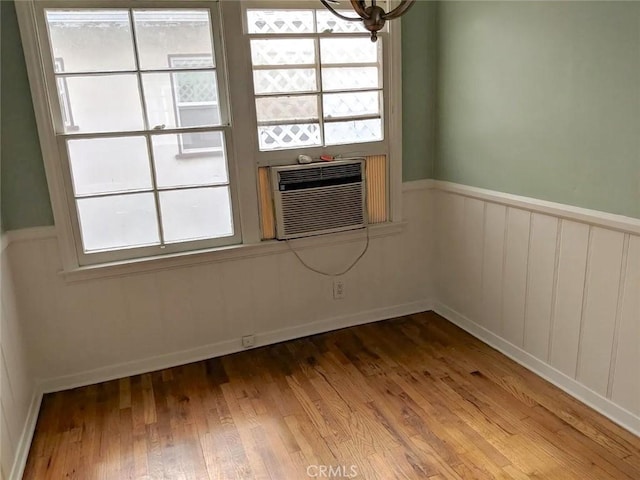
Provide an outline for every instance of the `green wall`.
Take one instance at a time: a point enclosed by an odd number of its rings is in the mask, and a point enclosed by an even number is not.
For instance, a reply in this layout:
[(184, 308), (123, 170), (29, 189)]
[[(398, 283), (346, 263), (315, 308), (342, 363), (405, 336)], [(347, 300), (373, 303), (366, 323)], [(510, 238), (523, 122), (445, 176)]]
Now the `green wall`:
[(640, 2), (443, 2), (439, 9), (438, 96), (436, 178), (635, 217), (640, 217)]
[[(2, 223), (6, 230), (54, 224), (34, 116), (32, 103), (13, 1), (0, 0), (2, 10), (1, 21), (2, 40), (1, 65), (2, 76), (1, 107), (1, 187)], [(419, 0), (403, 22), (403, 91), (410, 91), (412, 95), (405, 95), (403, 102), (403, 123), (411, 127), (403, 131), (403, 179), (408, 180), (427, 178), (433, 171), (434, 119), (433, 103), (435, 83), (435, 41), (436, 3)]]
[(402, 19), (402, 60), (403, 100), (402, 110), (403, 132), (403, 181), (409, 181), (433, 177), (435, 146), (435, 103), (437, 44), (437, 26), (438, 2), (418, 0), (408, 13)]
[(7, 230), (54, 224), (37, 132), (29, 86), (13, 2), (1, 0), (0, 5), (1, 56), (0, 75), (1, 89), (0, 93), (1, 183), (0, 187), (2, 223), (3, 229)]

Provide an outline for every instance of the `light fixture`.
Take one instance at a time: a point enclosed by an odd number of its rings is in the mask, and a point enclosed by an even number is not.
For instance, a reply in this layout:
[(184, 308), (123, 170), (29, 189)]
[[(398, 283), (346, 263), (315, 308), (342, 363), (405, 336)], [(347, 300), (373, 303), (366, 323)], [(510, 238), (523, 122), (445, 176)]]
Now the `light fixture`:
[(374, 43), (377, 39), (377, 32), (384, 27), (385, 22), (399, 17), (408, 11), (411, 6), (415, 3), (415, 0), (401, 0), (399, 5), (387, 13), (379, 6), (376, 4), (376, 0), (371, 0), (371, 5), (367, 6), (364, 0), (350, 0), (351, 5), (355, 12), (360, 17), (354, 18), (348, 17), (337, 12), (331, 4), (338, 4), (340, 0), (319, 0), (323, 5), (336, 16), (344, 20), (351, 21), (362, 21), (365, 28), (371, 32), (371, 39)]

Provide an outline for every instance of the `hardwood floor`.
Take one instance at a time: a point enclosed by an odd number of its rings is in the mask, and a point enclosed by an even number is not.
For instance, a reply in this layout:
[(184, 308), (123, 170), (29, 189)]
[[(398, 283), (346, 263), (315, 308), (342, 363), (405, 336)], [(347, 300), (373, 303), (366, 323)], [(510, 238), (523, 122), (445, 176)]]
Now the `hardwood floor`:
[(166, 370), (48, 395), (44, 399), (24, 479), (263, 479), (292, 480), (309, 478), (408, 479), (640, 479), (640, 439), (619, 427), (431, 312), (319, 335)]

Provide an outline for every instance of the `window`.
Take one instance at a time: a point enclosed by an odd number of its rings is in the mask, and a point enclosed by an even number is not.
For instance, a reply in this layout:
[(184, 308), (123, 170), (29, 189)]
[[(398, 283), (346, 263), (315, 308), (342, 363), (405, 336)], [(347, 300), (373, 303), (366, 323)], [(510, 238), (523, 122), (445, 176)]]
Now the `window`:
[(247, 29), (250, 40), (259, 146), (261, 151), (312, 146), (325, 146), (382, 141), (384, 135), (382, 111), (383, 103), (382, 51), (384, 38), (373, 44), (361, 23), (342, 21), (325, 9), (247, 9)]
[(220, 101), (211, 9), (202, 8), (122, 9), (72, 9), (46, 8), (44, 12), (58, 93), (61, 124), (56, 134), (69, 168), (70, 202), (75, 213), (75, 230), (84, 263), (234, 243), (241, 239), (235, 222), (225, 137), (230, 129)]
[(322, 153), (374, 158), (378, 181), (377, 195), (385, 213), (376, 221), (399, 220), (401, 170), (399, 31), (385, 29), (374, 44), (360, 24), (342, 21), (314, 2), (263, 1), (161, 0), (26, 0), (16, 3), (56, 222), (59, 232), (64, 269), (212, 249), (222, 246), (256, 244), (266, 238), (263, 221), (270, 203), (263, 201), (269, 165), (293, 164), (301, 152), (316, 158)]

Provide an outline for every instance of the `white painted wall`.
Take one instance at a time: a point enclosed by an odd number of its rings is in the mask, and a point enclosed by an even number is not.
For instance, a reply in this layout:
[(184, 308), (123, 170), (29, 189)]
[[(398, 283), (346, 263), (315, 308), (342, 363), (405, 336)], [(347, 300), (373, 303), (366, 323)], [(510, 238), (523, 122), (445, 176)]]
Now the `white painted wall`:
[(435, 192), (437, 242), (435, 255), (437, 311), (448, 318), (636, 432), (640, 432), (640, 242), (640, 221), (558, 205), (548, 208), (550, 203), (438, 182)]
[[(429, 190), (405, 191), (403, 210), (407, 223), (403, 233), (371, 239), (369, 250), (357, 266), (342, 277), (346, 285), (346, 299), (333, 300), (333, 279), (307, 270), (287, 249), (280, 254), (247, 258), (103, 279), (69, 283), (59, 273), (61, 266), (56, 238), (14, 242), (10, 246), (12, 259), (18, 267), (14, 272), (19, 307), (26, 324), (35, 377), (46, 382), (45, 390), (53, 390), (159, 368), (239, 350), (242, 335), (256, 334), (258, 345), (425, 309), (430, 298), (430, 249), (432, 220), (428, 214)], [(350, 264), (365, 245), (365, 233), (354, 243), (301, 250), (300, 255), (309, 265), (329, 271), (339, 271)]]
[(34, 394), (34, 384), (25, 347), (25, 334), (22, 323), (23, 317), (19, 316), (16, 301), (11, 265), (5, 248), (6, 244), (3, 238), (0, 242), (2, 246), (0, 262), (0, 287), (1, 291), (0, 322), (0, 480), (9, 479), (16, 457), (24, 453), (26, 443), (27, 449), (31, 438), (30, 433), (32, 426), (27, 423)]

